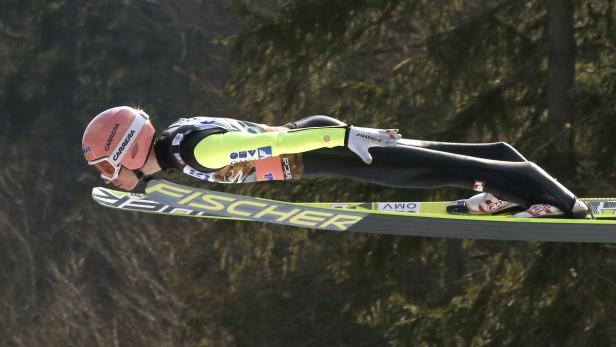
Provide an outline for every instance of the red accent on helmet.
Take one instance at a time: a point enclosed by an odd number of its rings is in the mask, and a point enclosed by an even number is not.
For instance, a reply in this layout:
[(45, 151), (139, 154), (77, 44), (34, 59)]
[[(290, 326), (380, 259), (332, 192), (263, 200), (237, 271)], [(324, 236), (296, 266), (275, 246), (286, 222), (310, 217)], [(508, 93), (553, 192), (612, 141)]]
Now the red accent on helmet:
[[(119, 106), (104, 111), (98, 115), (89, 123), (84, 132), (82, 140), (82, 148), (86, 160), (90, 161), (105, 157), (109, 157), (120, 141), (125, 138), (127, 130), (135, 118), (141, 113), (145, 114), (145, 112), (128, 106)], [(131, 170), (139, 169), (144, 165), (154, 138), (155, 129), (149, 119), (138, 132), (135, 140), (129, 148), (127, 148), (128, 153), (124, 157), (121, 162), (123, 166)]]

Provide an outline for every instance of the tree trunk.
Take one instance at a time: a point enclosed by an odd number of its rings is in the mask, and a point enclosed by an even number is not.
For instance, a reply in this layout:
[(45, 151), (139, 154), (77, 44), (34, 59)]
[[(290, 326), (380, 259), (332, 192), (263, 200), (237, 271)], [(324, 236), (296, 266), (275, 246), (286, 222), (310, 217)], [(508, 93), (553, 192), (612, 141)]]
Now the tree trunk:
[(557, 154), (558, 165), (562, 168), (571, 163), (572, 153), (571, 131), (570, 126), (573, 119), (573, 111), (570, 93), (573, 89), (575, 73), (574, 68), (575, 61), (573, 27), (573, 6), (571, 0), (547, 0), (547, 34), (548, 56), (547, 101), (549, 125), (548, 124), (549, 135), (554, 141), (554, 145), (551, 149)]
[(447, 297), (450, 299), (460, 293), (460, 280), (464, 274), (464, 268), (462, 250), (462, 240), (456, 239), (448, 239), (446, 242), (446, 255), (445, 259), (446, 265), (445, 282)]

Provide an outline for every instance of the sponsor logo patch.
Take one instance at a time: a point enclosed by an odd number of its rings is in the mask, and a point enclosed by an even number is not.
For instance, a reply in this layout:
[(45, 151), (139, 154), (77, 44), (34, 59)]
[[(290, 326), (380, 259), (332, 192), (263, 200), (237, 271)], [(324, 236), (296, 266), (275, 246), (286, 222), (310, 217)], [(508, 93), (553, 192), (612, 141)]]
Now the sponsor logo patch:
[(211, 177), (211, 175), (199, 171), (187, 165), (184, 167), (182, 171), (186, 174), (199, 179), (207, 181), (210, 181)]
[(355, 133), (356, 136), (372, 142), (375, 143), (383, 143), (382, 139), (378, 137), (369, 135), (367, 134), (359, 133)]
[(293, 179), (293, 178), (291, 170), (290, 163), (288, 158), (284, 157), (282, 161), (283, 163), (283, 168), (284, 176), (285, 180), (289, 180)]
[(499, 200), (492, 201), (494, 200), (487, 200), (483, 203), (479, 205), (479, 209), (483, 211), (496, 211), (504, 208), (511, 204), (510, 203), (506, 201), (498, 199)]
[(175, 137), (173, 138), (172, 143), (173, 146), (179, 146), (183, 140), (184, 138), (184, 134), (182, 133), (177, 133)]
[(92, 151), (90, 150), (92, 150), (90, 146), (86, 146), (88, 147), (84, 147), (83, 150), (82, 148), (83, 154), (87, 154), (88, 153)]
[(401, 212), (406, 212), (419, 213), (420, 211), (419, 204), (415, 202), (379, 202), (377, 205), (377, 209), (382, 211)]
[[(271, 201), (211, 191), (201, 191), (184, 187), (179, 187), (162, 182), (147, 186), (146, 192), (156, 199), (162, 198), (172, 203), (174, 208), (180, 207), (190, 215), (201, 215), (208, 214), (275, 223), (304, 227), (341, 231), (347, 229), (364, 218), (365, 214), (360, 212), (342, 211), (337, 211), (329, 209), (316, 208), (277, 201)], [(157, 210), (160, 206), (144, 206), (143, 210)], [(121, 207), (129, 207), (135, 209), (142, 206), (129, 206), (125, 201)], [(162, 205), (166, 208), (173, 208), (168, 205)]]
[(592, 201), (588, 203), (591, 207), (594, 214), (616, 214), (616, 201)]
[(485, 187), (485, 181), (475, 180), (473, 184), (473, 190), (479, 192), (483, 192)]
[(256, 149), (249, 150), (243, 151), (232, 152), (229, 157), (231, 164), (242, 162), (258, 160), (270, 157), (272, 156), (272, 149), (270, 145), (265, 147), (260, 147)]
[(263, 175), (264, 180), (266, 181), (270, 181), (274, 180), (274, 176), (273, 173), (269, 172)]

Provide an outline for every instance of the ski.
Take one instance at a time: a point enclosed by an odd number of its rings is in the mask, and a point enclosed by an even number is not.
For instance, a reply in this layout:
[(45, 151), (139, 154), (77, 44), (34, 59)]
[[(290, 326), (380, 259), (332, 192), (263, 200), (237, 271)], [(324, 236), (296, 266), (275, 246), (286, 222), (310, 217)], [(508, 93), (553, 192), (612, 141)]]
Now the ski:
[(572, 242), (616, 242), (616, 198), (603, 198), (585, 199), (591, 206), (595, 219), (515, 218), (505, 215), (491, 216), (453, 215), (446, 212), (445, 207), (450, 202), (388, 202), (348, 203), (344, 202), (324, 203), (293, 203), (214, 191), (185, 186), (161, 180), (152, 180), (147, 185), (145, 194), (130, 193), (101, 187), (93, 188), (92, 197), (98, 203), (104, 206), (122, 210), (202, 218), (210, 218), (254, 221), (325, 230), (397, 235), (500, 240), (526, 240)]

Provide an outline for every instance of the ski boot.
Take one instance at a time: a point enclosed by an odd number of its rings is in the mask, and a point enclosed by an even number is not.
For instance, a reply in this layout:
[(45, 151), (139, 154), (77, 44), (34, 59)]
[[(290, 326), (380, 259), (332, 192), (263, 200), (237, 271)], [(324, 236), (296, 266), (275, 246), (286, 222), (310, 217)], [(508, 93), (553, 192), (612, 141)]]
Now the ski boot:
[[(555, 206), (547, 204), (537, 204), (530, 206), (527, 210), (514, 214), (513, 217), (520, 218), (528, 218), (559, 217), (563, 217), (566, 215), (562, 210)], [(571, 212), (571, 217), (576, 219), (585, 218), (589, 214), (590, 210), (586, 203), (578, 199), (575, 202)]]
[[(557, 207), (549, 204), (535, 204), (523, 211), (522, 207), (514, 203), (503, 200), (489, 193), (480, 193), (468, 199), (458, 200), (447, 206), (447, 212), (454, 214), (491, 215), (519, 211), (512, 215), (516, 218), (537, 218), (564, 217), (565, 213)], [(582, 201), (578, 199), (572, 208), (571, 215), (574, 218), (585, 218), (589, 212), (588, 206)]]
[(490, 215), (511, 212), (515, 210), (523, 210), (520, 206), (514, 203), (503, 200), (490, 193), (479, 193), (467, 199), (458, 200), (447, 206), (447, 212), (454, 214), (488, 215)]

